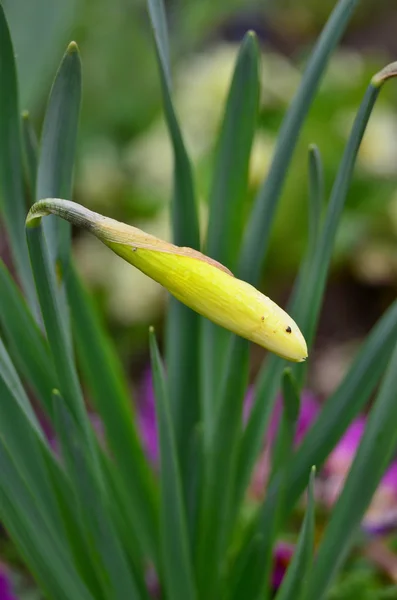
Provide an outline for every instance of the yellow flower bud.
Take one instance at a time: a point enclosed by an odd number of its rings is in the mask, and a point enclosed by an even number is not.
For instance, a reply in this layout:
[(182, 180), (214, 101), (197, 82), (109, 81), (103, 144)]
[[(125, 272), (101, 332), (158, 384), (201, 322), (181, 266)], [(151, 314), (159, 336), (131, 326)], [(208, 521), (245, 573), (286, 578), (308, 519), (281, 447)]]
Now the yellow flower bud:
[(287, 313), (271, 300), (249, 284), (234, 277), (228, 269), (216, 261), (193, 249), (180, 247), (161, 240), (136, 228), (98, 214), (70, 201), (55, 199), (41, 200), (32, 206), (27, 217), (27, 227), (33, 227), (39, 223), (42, 217), (51, 213), (59, 216), (90, 231), (117, 254), (162, 285), (180, 301), (217, 324), (291, 361), (300, 362), (307, 358), (307, 347), (304, 338), (296, 324)]

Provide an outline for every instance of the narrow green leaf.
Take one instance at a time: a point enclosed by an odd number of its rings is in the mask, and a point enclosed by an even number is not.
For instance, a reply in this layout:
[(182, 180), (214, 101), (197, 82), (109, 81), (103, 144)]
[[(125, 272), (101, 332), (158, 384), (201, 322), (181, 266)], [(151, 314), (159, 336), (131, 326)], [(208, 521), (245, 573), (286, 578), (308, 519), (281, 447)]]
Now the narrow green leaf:
[[(318, 237), (318, 244), (310, 259), (303, 262), (294, 288), (290, 310), (310, 346), (313, 339), (321, 306), (321, 302), (329, 268), (338, 225), (341, 217), (351, 179), (359, 147), (382, 83), (375, 85), (371, 82), (367, 89), (357, 114), (334, 182), (321, 236)], [(240, 460), (240, 491), (236, 499), (241, 499), (257, 456), (261, 448), (263, 433), (266, 429), (268, 421), (278, 388), (278, 381), (284, 362), (276, 357), (270, 357), (262, 368), (256, 385), (254, 403), (250, 418), (244, 434)], [(299, 371), (305, 366), (299, 365), (292, 370), (302, 384), (303, 378)]]
[(32, 426), (37, 425), (37, 420), (28, 398), (20, 380), (18, 374), (6, 349), (1, 338), (0, 339), (0, 376), (9, 390), (16, 400), (21, 409), (26, 415), (32, 424)]
[(6, 340), (9, 351), (17, 367), (34, 391), (43, 409), (50, 415), (52, 410), (51, 390), (58, 385), (53, 363), (45, 340), (25, 302), (25, 301), (3, 262), (0, 259), (0, 324)]
[[(71, 198), (72, 192), (72, 180), (81, 96), (81, 64), (77, 46), (73, 41), (68, 47), (55, 78), (51, 91), (45, 115), (40, 144), (40, 151), (37, 176), (36, 200), (51, 197)], [(64, 266), (68, 262), (70, 250), (70, 224), (53, 216), (49, 216), (44, 222), (43, 226), (52, 265), (59, 259)]]
[(321, 155), (318, 147), (313, 143), (309, 148), (308, 160), (309, 164), (309, 224), (308, 249), (307, 254), (311, 256), (318, 244), (318, 239), (320, 234), (321, 224), (321, 218), (324, 206), (324, 199), (325, 195), (323, 167)]
[[(72, 182), (81, 98), (81, 64), (78, 48), (75, 42), (71, 42), (65, 53), (52, 86), (44, 119), (43, 128), (41, 137), (36, 186), (36, 200), (51, 197), (62, 197), (69, 198), (72, 194)], [(43, 229), (50, 261), (50, 266), (56, 274), (57, 285), (54, 291), (58, 294), (58, 308), (64, 322), (66, 335), (71, 338), (69, 311), (63, 279), (63, 274), (67, 268), (70, 260), (71, 226), (68, 222), (51, 215), (43, 223)]]
[[(259, 551), (263, 546), (263, 535), (255, 533), (250, 527), (250, 533), (253, 535), (247, 536), (247, 542), (242, 551), (239, 555), (237, 560), (232, 564), (227, 582), (226, 593), (226, 599), (237, 597), (234, 593), (238, 590), (242, 583), (242, 579), (249, 571), (251, 565), (253, 565), (258, 555)], [(244, 598), (249, 598), (246, 593), (250, 590), (244, 590)]]
[[(292, 308), (292, 312), (297, 312), (302, 301), (302, 294), (305, 298), (305, 302), (311, 301), (310, 298), (306, 298), (306, 280), (311, 277), (313, 266), (314, 257), (318, 249), (322, 242), (320, 238), (322, 231), (322, 219), (324, 211), (324, 195), (325, 197), (323, 166), (321, 156), (318, 147), (313, 144), (309, 148), (309, 183), (308, 238), (306, 254), (302, 262), (289, 304)], [(294, 374), (300, 388), (303, 386), (308, 368), (307, 362), (298, 369), (294, 368)], [(329, 264), (325, 268), (329, 268)]]
[(217, 147), (214, 165), (214, 172), (209, 200), (210, 210), (206, 245), (206, 253), (232, 270), (235, 268), (243, 229), (243, 216), (244, 203), (247, 191), (249, 161), (257, 120), (260, 87), (259, 80), (259, 52), (257, 39), (253, 32), (247, 32), (240, 47), (226, 103), (224, 116)]
[(172, 85), (170, 62), (170, 55), (168, 33), (165, 8), (162, 0), (147, 0), (149, 14), (151, 22), (158, 55), (160, 62), (160, 67), (164, 75), (164, 79), (168, 89), (169, 93), (171, 93)]
[[(162, 0), (148, 0), (151, 22), (153, 27), (160, 72), (164, 112), (174, 155), (174, 194), (172, 206), (172, 214), (174, 241), (178, 245), (191, 247), (196, 249), (200, 249), (200, 241), (198, 217), (195, 198), (192, 168), (185, 146), (182, 134), (172, 100), (170, 80), (170, 70), (168, 58), (163, 52), (164, 48), (160, 43), (163, 38), (167, 39), (167, 28), (165, 20), (165, 13)], [(161, 40), (157, 34), (161, 30)]]
[[(49, 454), (49, 449), (37, 420), (32, 413), (23, 406), (13, 394), (0, 371), (0, 419), (1, 423), (0, 432), (4, 444), (13, 458), (16, 466), (28, 485), (35, 500), (48, 521), (52, 528), (59, 530), (61, 526), (60, 517), (47, 473), (47, 469), (43, 459), (43, 453)], [(62, 539), (61, 531), (58, 536)]]
[(283, 374), (282, 381), (283, 414), (279, 430), (273, 450), (271, 479), (278, 474), (285, 464), (290, 461), (293, 441), (296, 423), (299, 416), (300, 408), (300, 399), (296, 384), (291, 374), (291, 369), (285, 369)]
[(48, 526), (47, 520), (40, 514), (30, 493), (29, 489), (20, 475), (11, 457), (0, 438), (0, 470), (2, 474), (0, 481), (0, 517), (33, 573), (38, 578), (42, 590), (47, 593), (50, 600), (93, 600), (93, 596), (89, 593), (77, 574), (66, 551), (66, 546), (60, 542), (57, 530)]
[(190, 543), (191, 548), (195, 548), (197, 543), (198, 533), (200, 502), (200, 495), (203, 483), (203, 473), (204, 469), (203, 460), (203, 450), (204, 446), (203, 425), (199, 423), (193, 433), (191, 441), (189, 464), (194, 466), (193, 472), (189, 480), (189, 486), (186, 491), (186, 504), (187, 520)]
[(282, 583), (276, 596), (276, 600), (303, 600), (306, 598), (304, 594), (311, 571), (312, 567), (314, 550), (315, 516), (314, 488), (315, 480), (315, 468), (313, 467), (311, 472), (308, 489), (308, 495), (306, 512), (293, 558), (283, 579)]
[(18, 104), (17, 76), (13, 49), (9, 31), (2, 6), (0, 4), (0, 89), (4, 91), (0, 95), (0, 207), (6, 224), (9, 241), (18, 277), (28, 300), (29, 305), (37, 314), (37, 302), (32, 275), (30, 270), (29, 259), (24, 232), (24, 225), (26, 210), (26, 206), (23, 188), (23, 173), (21, 143), (20, 118)]
[[(285, 504), (289, 501), (286, 490), (291, 468), (291, 461), (296, 424), (299, 414), (300, 399), (296, 384), (292, 377), (290, 369), (285, 369), (282, 380), (283, 400), (283, 409), (279, 427), (272, 450), (272, 466), (270, 478), (270, 485), (276, 478), (280, 483), (274, 496), (266, 495), (258, 514), (257, 527), (252, 533), (252, 538), (256, 538), (259, 534), (260, 543), (255, 543), (255, 552), (253, 551), (252, 540), (249, 541), (250, 527), (246, 535), (247, 540), (238, 559), (236, 568), (241, 574), (232, 595), (233, 600), (238, 600), (245, 593), (247, 598), (268, 598), (270, 586), (273, 548), (280, 529)], [(242, 564), (247, 566), (242, 570)], [(247, 561), (247, 555), (251, 557)]]
[(89, 545), (85, 536), (86, 530), (85, 521), (82, 519), (77, 502), (70, 502), (74, 495), (74, 490), (71, 481), (59, 464), (53, 460), (53, 456), (49, 456), (45, 453), (43, 457), (47, 465), (48, 473), (51, 482), (53, 493), (57, 501), (62, 520), (65, 536), (69, 544), (71, 554), (73, 557), (75, 566), (82, 579), (96, 600), (105, 600), (94, 561), (90, 555), (90, 550)]
[(109, 499), (102, 493), (104, 488), (98, 484), (95, 466), (92, 462), (90, 448), (87, 447), (79, 429), (77, 429), (74, 419), (58, 393), (54, 393), (54, 408), (56, 429), (61, 445), (62, 453), (68, 473), (72, 481), (75, 492), (75, 501), (79, 504), (85, 528), (88, 534), (93, 555), (97, 562), (105, 598), (114, 598), (115, 600), (138, 599), (140, 596), (110, 516), (108, 507)]
[(359, 147), (379, 92), (379, 87), (375, 87), (372, 82), (368, 87), (355, 119), (338, 171), (332, 190), (321, 236), (306, 276), (300, 283), (302, 291), (296, 295), (293, 310), (294, 316), (298, 321), (307, 341), (310, 347), (313, 339), (320, 309), (337, 230), (340, 220), (354, 168)]
[(397, 367), (397, 345), (392, 356), (382, 385), (369, 415), (365, 431), (340, 497), (334, 508), (316, 557), (315, 566), (313, 570), (305, 600), (322, 600), (337, 572), (345, 560), (354, 542), (354, 537), (360, 526), (361, 521), (383, 475), (394, 455), (397, 442), (397, 416), (396, 407)]
[(311, 465), (315, 463), (320, 469), (329, 454), (341, 438), (354, 418), (362, 411), (373, 393), (387, 365), (394, 347), (397, 331), (397, 301), (395, 301), (385, 313), (373, 329), (360, 349), (349, 371), (339, 386), (323, 406), (321, 412), (311, 428), (306, 434), (295, 455), (292, 462), (290, 483), (288, 489), (288, 496), (292, 507), (303, 491)]
[(160, 573), (158, 556), (160, 553), (159, 548), (156, 548), (156, 555), (154, 558), (148, 553), (142, 554), (142, 542), (138, 537), (136, 523), (130, 514), (129, 505), (130, 498), (121, 471), (114, 468), (113, 458), (104, 453), (100, 455), (102, 468), (105, 478), (105, 485), (110, 501), (108, 505), (110, 515), (115, 527), (117, 534), (126, 556), (142, 600), (150, 600), (147, 583), (147, 567), (149, 559), (156, 573)]
[(28, 111), (23, 111), (22, 116), (22, 131), (24, 155), (24, 162), (26, 178), (30, 194), (30, 202), (33, 203), (35, 196), (37, 168), (38, 144), (38, 140), (34, 129), (30, 120), (29, 113)]
[(138, 539), (142, 541), (146, 553), (155, 560), (158, 552), (157, 513), (156, 493), (153, 478), (141, 446), (132, 413), (132, 404), (123, 372), (112, 347), (104, 332), (97, 313), (74, 268), (72, 266), (65, 276), (65, 282), (71, 313), (78, 352), (85, 380), (88, 384), (96, 408), (100, 414), (106, 430), (107, 438), (119, 468), (122, 473), (128, 499), (128, 511), (131, 521), (137, 529)]
[(298, 139), (300, 131), (316, 93), (329, 59), (345, 30), (352, 14), (359, 0), (339, 0), (330, 17), (312, 52), (299, 87), (281, 126), (272, 163), (256, 199), (244, 237), (238, 273), (241, 278), (255, 285), (259, 279), (268, 244), (275, 211)]
[(47, 250), (41, 224), (26, 229), (32, 268), (49, 344), (61, 392), (72, 414), (81, 427), (87, 431), (88, 427), (87, 415), (85, 410), (83, 397), (76, 370), (71, 346), (66, 331), (65, 324), (61, 318), (56, 290), (55, 274), (50, 265), (50, 260)]
[[(170, 297), (166, 331), (166, 353), (167, 375), (178, 452), (183, 482), (187, 479), (191, 468), (187, 463), (188, 449), (191, 435), (199, 418), (199, 345), (200, 316)], [(174, 242), (178, 245), (200, 249), (200, 236), (192, 169), (172, 101), (167, 28), (163, 0), (149, 0), (148, 5), (149, 13), (153, 30), (159, 66), (165, 116), (170, 136), (174, 158), (174, 187), (171, 211)]]
[(216, 412), (213, 429), (209, 432), (208, 441), (204, 443), (204, 456), (202, 496), (199, 519), (197, 553), (196, 559), (197, 577), (201, 597), (206, 599), (219, 598), (220, 573), (233, 523), (233, 506), (237, 456), (242, 427), (242, 407), (248, 379), (249, 354), (247, 350), (248, 342), (235, 336), (227, 360), (228, 369), (221, 384), (219, 403)]
[[(244, 224), (244, 209), (247, 191), (248, 173), (250, 154), (256, 126), (260, 88), (259, 83), (259, 52), (255, 34), (248, 32), (243, 40), (237, 59), (225, 109), (225, 113), (217, 148), (212, 186), (209, 201), (210, 211), (207, 237), (206, 254), (219, 261), (233, 271), (236, 265)], [(202, 367), (202, 395), (203, 417), (206, 433), (213, 421), (225, 356), (227, 352), (227, 344), (231, 337), (228, 332), (203, 318), (202, 349), (203, 354)]]
[(166, 589), (169, 597), (175, 600), (185, 600), (194, 599), (196, 594), (188, 538), (185, 507), (183, 497), (172, 421), (164, 371), (156, 341), (153, 328), (150, 332), (150, 347), (156, 402), (156, 408), (159, 431), (161, 464), (160, 465), (161, 495), (161, 536), (163, 565)]

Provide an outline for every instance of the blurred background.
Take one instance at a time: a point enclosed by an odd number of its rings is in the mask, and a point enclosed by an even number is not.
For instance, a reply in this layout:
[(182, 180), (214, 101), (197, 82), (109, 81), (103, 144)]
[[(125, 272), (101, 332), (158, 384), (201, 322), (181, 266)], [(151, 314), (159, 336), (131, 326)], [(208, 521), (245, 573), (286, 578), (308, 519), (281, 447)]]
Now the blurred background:
[[(28, 109), (38, 132), (52, 79), (68, 42), (74, 38), (80, 47), (83, 63), (84, 88), (75, 182), (74, 199), (90, 208), (135, 225), (162, 238), (170, 239), (168, 212), (172, 183), (172, 158), (162, 113), (158, 74), (144, 0), (3, 0), (13, 35), (19, 71), (21, 109)], [(194, 168), (202, 222), (205, 233), (208, 191), (211, 180), (212, 158), (221, 116), (239, 43), (246, 29), (256, 30), (262, 50), (262, 88), (260, 117), (251, 160), (247, 212), (270, 163), (279, 126), (298, 84), (307, 53), (334, 5), (334, 0), (311, 0), (267, 2), (256, 0), (168, 0), (167, 7), (170, 32), (176, 105)], [(362, 147), (340, 233), (315, 351), (311, 364), (311, 388), (322, 397), (336, 385), (358, 344), (395, 294), (397, 267), (397, 86), (389, 85), (382, 92)], [(284, 192), (263, 277), (263, 291), (283, 304), (286, 300), (307, 239), (307, 150), (309, 143), (317, 142), (323, 155), (326, 189), (329, 193), (355, 112), (371, 75), (397, 56), (397, 10), (386, 0), (362, 0), (342, 45), (332, 60), (301, 137)], [(87, 234), (79, 233), (75, 239), (75, 255), (83, 275), (102, 308), (123, 360), (132, 373), (139, 373), (147, 360), (147, 326), (154, 323), (161, 328), (167, 298), (159, 286), (123, 262)], [(264, 355), (257, 349), (253, 353), (253, 375)]]

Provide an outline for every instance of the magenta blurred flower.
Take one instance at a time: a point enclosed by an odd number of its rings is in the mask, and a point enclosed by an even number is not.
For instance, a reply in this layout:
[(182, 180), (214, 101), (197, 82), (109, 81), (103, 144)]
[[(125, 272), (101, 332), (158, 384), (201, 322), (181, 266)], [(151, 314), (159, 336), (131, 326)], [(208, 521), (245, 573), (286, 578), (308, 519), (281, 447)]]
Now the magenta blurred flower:
[(292, 559), (293, 554), (295, 548), (293, 544), (286, 542), (278, 542), (275, 548), (273, 556), (273, 562), (272, 583), (273, 589), (277, 589), (281, 584), (286, 571)]
[(156, 418), (154, 393), (152, 375), (150, 369), (147, 369), (141, 381), (138, 392), (138, 403), (137, 410), (138, 424), (143, 444), (148, 457), (150, 461), (156, 464), (158, 460), (158, 438)]
[[(278, 397), (271, 419), (267, 435), (265, 437), (264, 447), (255, 467), (249, 488), (248, 493), (249, 498), (258, 501), (265, 495), (267, 481), (270, 474), (271, 460), (271, 446), (275, 439), (278, 430), (282, 407), (282, 399)], [(313, 395), (309, 391), (304, 391), (302, 395), (301, 402), (300, 411), (296, 427), (295, 440), (294, 439), (295, 446), (299, 445), (307, 431), (319, 413), (320, 408)], [(247, 420), (252, 403), (252, 389), (247, 393), (248, 407), (244, 415)]]
[(12, 585), (8, 574), (7, 569), (4, 565), (0, 565), (0, 600), (17, 600), (17, 596), (14, 594)]
[[(338, 444), (328, 458), (323, 471), (323, 480), (321, 484), (321, 499), (329, 508), (333, 505), (339, 496), (364, 432), (366, 423), (366, 416), (359, 416), (350, 426)], [(397, 526), (397, 462), (393, 462), (383, 477), (373, 498), (370, 506), (363, 520), (362, 526), (368, 533), (377, 534), (386, 533)]]
[[(295, 441), (294, 439), (295, 446), (299, 445), (307, 431), (314, 421), (318, 414), (320, 409), (318, 403), (310, 392), (306, 390), (304, 390), (301, 397), (300, 412), (296, 426)], [(271, 440), (274, 440), (278, 430), (282, 409), (282, 399), (280, 396), (276, 402), (269, 429), (268, 434)]]

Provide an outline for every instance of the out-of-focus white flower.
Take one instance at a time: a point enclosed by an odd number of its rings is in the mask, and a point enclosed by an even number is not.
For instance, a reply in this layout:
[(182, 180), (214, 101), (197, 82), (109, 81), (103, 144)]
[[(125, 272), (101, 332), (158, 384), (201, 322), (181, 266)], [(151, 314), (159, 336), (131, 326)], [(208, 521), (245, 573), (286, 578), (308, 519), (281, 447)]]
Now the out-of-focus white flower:
[(397, 118), (395, 112), (383, 106), (383, 108), (375, 112), (369, 123), (364, 137), (359, 156), (360, 161), (363, 166), (375, 175), (391, 176), (395, 176), (397, 163)]
[(362, 280), (372, 285), (387, 285), (395, 283), (397, 274), (397, 258), (395, 254), (395, 244), (384, 242), (380, 242), (364, 246), (353, 254), (353, 267), (358, 277)]
[(120, 167), (120, 162), (118, 152), (116, 146), (108, 139), (101, 138), (95, 140), (84, 152), (81, 160), (77, 185), (78, 193), (82, 195), (88, 205), (93, 204), (97, 207), (104, 207), (108, 206), (118, 189), (121, 189), (125, 182), (125, 178)]
[(194, 56), (180, 66), (176, 75), (175, 84), (175, 102), (186, 137), (187, 146), (191, 150), (193, 158), (197, 158), (210, 149), (214, 142), (214, 137), (219, 126), (239, 49), (238, 44), (222, 43)]
[(156, 195), (162, 200), (167, 201), (170, 197), (172, 188), (173, 170), (173, 160), (171, 143), (169, 137), (165, 124), (162, 120), (158, 120), (142, 135), (134, 140), (128, 147), (123, 157), (123, 161), (130, 174), (134, 187)]
[(326, 397), (332, 394), (336, 388), (342, 381), (348, 370), (355, 353), (361, 342), (357, 339), (352, 341), (341, 343), (335, 343), (319, 352), (315, 362), (315, 367), (312, 373), (312, 382), (313, 386), (322, 396)]
[(322, 85), (322, 90), (330, 92), (335, 92), (341, 89), (346, 89), (357, 88), (358, 83), (364, 76), (365, 63), (361, 55), (356, 51), (348, 49), (343, 49), (335, 53), (331, 58), (327, 72)]
[[(234, 44), (223, 44), (196, 55), (180, 65), (175, 77), (173, 99), (189, 155), (193, 162), (199, 161), (213, 145), (220, 122), (238, 51), (238, 46)], [(137, 186), (157, 194), (165, 200), (169, 198), (171, 191), (173, 162), (171, 144), (163, 117), (160, 117), (148, 131), (130, 144), (126, 151), (124, 158), (125, 164)]]
[[(358, 166), (372, 175), (387, 177), (395, 177), (397, 161), (397, 118), (394, 111), (384, 105), (378, 107), (371, 117), (364, 136), (360, 149), (358, 157)], [(347, 138), (355, 116), (353, 113), (345, 114), (338, 116), (336, 124), (342, 135)]]
[(275, 143), (275, 139), (271, 136), (260, 131), (255, 137), (250, 158), (249, 169), (249, 184), (254, 188), (258, 187), (262, 182), (268, 171), (272, 157)]
[(286, 105), (290, 102), (299, 84), (301, 77), (301, 72), (291, 61), (284, 56), (270, 51), (266, 49), (262, 57), (260, 79), (262, 88), (261, 93), (261, 106), (268, 107)]

